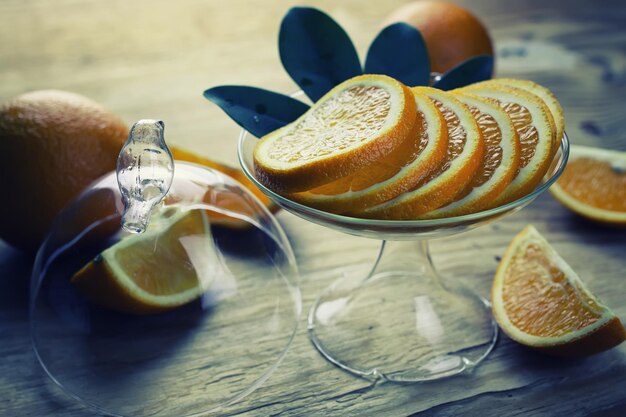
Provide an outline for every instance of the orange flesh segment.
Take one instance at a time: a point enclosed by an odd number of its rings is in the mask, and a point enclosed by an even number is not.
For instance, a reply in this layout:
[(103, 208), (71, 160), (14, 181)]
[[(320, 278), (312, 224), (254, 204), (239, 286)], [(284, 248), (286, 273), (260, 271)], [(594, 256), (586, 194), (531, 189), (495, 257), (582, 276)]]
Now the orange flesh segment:
[(558, 183), (562, 190), (577, 200), (588, 205), (606, 210), (620, 212), (626, 212), (626, 172), (613, 168), (608, 162), (596, 160), (589, 158), (579, 158), (569, 162)]
[(483, 160), (476, 173), (466, 188), (457, 196), (457, 200), (466, 196), (471, 192), (473, 188), (478, 187), (491, 179), (494, 173), (501, 163), (503, 155), (503, 150), (500, 145), (502, 138), (502, 132), (496, 120), (490, 115), (482, 112), (475, 107), (467, 105), (470, 111), (476, 120), (485, 144), (485, 148)]
[(290, 132), (285, 134), (278, 140), (268, 153), (271, 159), (283, 162), (306, 161), (335, 153), (354, 146), (370, 137), (372, 133), (380, 131), (387, 119), (391, 108), (391, 95), (381, 87), (357, 85), (346, 90), (325, 102), (317, 108), (316, 113), (323, 115), (325, 120), (320, 120), (315, 117), (305, 117)]
[(202, 233), (204, 229), (200, 210), (194, 210), (190, 215), (186, 216), (172, 226), (167, 233), (159, 234), (140, 241), (133, 245), (132, 250), (120, 250), (115, 252), (115, 259), (119, 265), (138, 287), (149, 293), (156, 295), (168, 295), (180, 293), (199, 286), (197, 274), (184, 246), (184, 241), (198, 237), (205, 239), (210, 238)]
[(368, 188), (375, 184), (382, 182), (397, 175), (404, 166), (411, 163), (420, 155), (427, 145), (429, 140), (427, 130), (427, 126), (423, 113), (418, 111), (417, 114), (417, 132), (418, 136), (417, 141), (414, 134), (409, 135), (406, 141), (389, 155), (359, 170), (356, 173), (333, 182), (313, 189), (309, 191), (314, 194), (323, 195), (333, 195), (340, 194), (352, 191), (360, 191)]
[(521, 251), (514, 255), (509, 264), (504, 280), (502, 297), (504, 308), (509, 319), (514, 326), (531, 335), (546, 337), (557, 337), (588, 326), (599, 320), (602, 314), (602, 308), (581, 289), (567, 279), (563, 271), (547, 256), (541, 246), (536, 243), (529, 243), (525, 251)]
[(442, 166), (431, 174), (425, 179), (424, 183), (428, 183), (438, 177), (448, 169), (452, 163), (463, 151), (466, 141), (466, 133), (459, 118), (454, 111), (450, 109), (441, 102), (433, 98), (433, 102), (443, 115), (448, 133), (448, 146), (446, 158)]
[(539, 140), (539, 135), (537, 130), (533, 123), (532, 117), (527, 108), (517, 103), (502, 102), (494, 99), (493, 101), (500, 105), (504, 109), (511, 119), (519, 137), (520, 149), (520, 166), (518, 170), (527, 166), (534, 156)]

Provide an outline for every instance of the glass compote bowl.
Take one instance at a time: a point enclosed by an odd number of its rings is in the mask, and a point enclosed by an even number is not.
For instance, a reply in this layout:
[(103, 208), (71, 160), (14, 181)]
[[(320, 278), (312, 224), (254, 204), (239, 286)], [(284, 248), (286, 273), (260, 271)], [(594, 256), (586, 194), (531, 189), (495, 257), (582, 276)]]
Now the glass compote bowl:
[(492, 350), (496, 342), (498, 329), (490, 310), (490, 302), (457, 283), (444, 282), (437, 273), (428, 251), (428, 240), (465, 232), (520, 210), (549, 188), (560, 176), (567, 162), (570, 142), (564, 134), (551, 166), (543, 181), (533, 192), (511, 203), (478, 213), (434, 220), (397, 221), (354, 218), (321, 211), (296, 203), (264, 187), (255, 177), (252, 154), (257, 139), (244, 130), (240, 135), (238, 151), (241, 165), (247, 176), (268, 196), (286, 210), (308, 221), (353, 235), (382, 240), (380, 252), (369, 274), (362, 276), (346, 276), (334, 282), (318, 297), (309, 312), (308, 321), (309, 335), (314, 345), (325, 358), (342, 369), (368, 379), (407, 382), (433, 380), (461, 373), (477, 366)]

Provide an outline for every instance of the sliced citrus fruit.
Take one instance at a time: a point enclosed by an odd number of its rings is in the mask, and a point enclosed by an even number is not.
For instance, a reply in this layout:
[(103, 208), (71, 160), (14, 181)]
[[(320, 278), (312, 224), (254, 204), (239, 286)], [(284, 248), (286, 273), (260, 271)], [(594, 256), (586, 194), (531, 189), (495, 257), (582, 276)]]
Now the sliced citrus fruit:
[(533, 226), (528, 226), (513, 239), (499, 265), (492, 288), (492, 301), (494, 317), (504, 332), (515, 341), (527, 346), (560, 356), (583, 356), (601, 352), (617, 345), (626, 339), (626, 332), (618, 318), (591, 293), (573, 270), (538, 232)]
[(572, 146), (570, 152), (570, 159), (563, 173), (557, 182), (550, 187), (550, 191), (555, 198), (574, 212), (591, 220), (617, 225), (626, 225), (626, 152), (622, 152), (590, 147), (578, 146)]
[[(361, 169), (349, 176), (306, 192), (289, 195), (290, 199), (321, 210), (340, 213), (350, 210), (361, 209), (375, 205), (391, 199), (419, 185), (427, 176), (441, 165), (446, 155), (448, 139), (443, 117), (431, 100), (423, 94), (414, 90), (414, 95), (418, 114), (415, 132), (412, 139), (406, 141), (389, 155)], [(406, 159), (408, 154), (409, 160), (405, 163), (400, 163)]]
[(170, 150), (175, 160), (190, 162), (205, 166), (217, 170), (226, 174), (238, 181), (256, 196), (270, 211), (275, 212), (279, 209), (279, 206), (275, 203), (255, 186), (249, 178), (245, 175), (241, 169), (236, 168), (209, 159), (196, 154), (190, 151), (174, 146), (170, 146)]
[(411, 136), (417, 116), (414, 97), (410, 89), (398, 81), (383, 75), (363, 75), (348, 80), (335, 87), (317, 102), (303, 115), (292, 123), (265, 136), (256, 144), (253, 155), (256, 175), (261, 183), (277, 192), (287, 193), (305, 191), (349, 175), (361, 168), (389, 154)]
[(498, 78), (496, 79), (486, 81), (488, 84), (489, 82), (501, 85), (519, 88), (536, 95), (543, 100), (549, 109), (554, 121), (556, 130), (554, 150), (558, 149), (558, 143), (561, 139), (565, 131), (565, 121), (563, 109), (555, 95), (547, 88), (541, 85), (529, 80), (505, 78)]
[(355, 216), (360, 217), (401, 220), (417, 218), (421, 215), (451, 202), (469, 183), (481, 163), (484, 151), (484, 143), (476, 121), (468, 108), (451, 94), (430, 87), (415, 87), (416, 92), (426, 94), (437, 107), (444, 117), (448, 134), (448, 143), (447, 154), (443, 164), (429, 175), (418, 187), (384, 203), (362, 210), (348, 213)]
[(202, 210), (193, 210), (187, 211), (174, 207), (167, 207), (161, 216), (154, 214), (147, 231), (142, 234), (128, 236), (104, 251), (74, 275), (71, 281), (87, 298), (97, 304), (117, 311), (138, 314), (154, 313), (178, 307), (198, 298), (211, 283), (212, 276), (210, 268), (202, 268), (206, 263), (207, 256), (215, 252), (207, 214)]
[(476, 212), (494, 207), (496, 198), (504, 190), (517, 174), (520, 158), (520, 148), (518, 136), (513, 124), (508, 114), (497, 105), (477, 96), (455, 92), (454, 96), (467, 106), (476, 120), (485, 144), (485, 152), (481, 165), (471, 181), (457, 197), (455, 201), (445, 206), (425, 214), (423, 218), (436, 218), (449, 217)]
[(548, 169), (552, 161), (555, 127), (548, 108), (543, 101), (533, 94), (517, 88), (479, 83), (462, 88), (461, 91), (489, 99), (498, 104), (511, 118), (519, 137), (521, 154), (520, 155), (520, 169), (516, 176), (497, 199), (495, 203), (499, 205), (515, 200), (529, 193), (537, 186)]

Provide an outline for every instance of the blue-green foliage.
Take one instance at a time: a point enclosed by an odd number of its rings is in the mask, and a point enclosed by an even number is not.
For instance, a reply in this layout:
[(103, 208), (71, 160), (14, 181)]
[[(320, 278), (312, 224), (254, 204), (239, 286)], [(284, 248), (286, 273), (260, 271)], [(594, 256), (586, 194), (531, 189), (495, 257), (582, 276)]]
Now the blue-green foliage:
[(430, 65), (426, 45), (419, 31), (406, 23), (395, 23), (383, 29), (377, 36), (369, 47), (364, 67), (366, 74), (383, 74), (394, 78), (409, 86), (427, 85), (430, 77)]
[[(363, 73), (357, 53), (348, 35), (331, 17), (318, 9), (307, 7), (294, 7), (288, 11), (281, 24), (278, 43), (281, 60), (286, 72), (314, 103), (335, 86), (348, 79)], [(218, 105), (237, 123), (256, 137), (261, 137), (295, 120), (310, 107), (305, 104), (286, 95), (254, 87), (233, 85), (210, 88), (204, 92), (204, 97)], [(430, 66), (426, 47), (419, 30), (403, 23), (396, 23), (385, 28), (376, 36), (368, 51), (364, 67), (365, 73), (388, 75), (411, 87), (429, 84)], [(471, 58), (445, 73), (433, 86), (443, 90), (449, 90), (491, 78), (494, 64), (493, 57), (484, 55)]]
[(486, 80), (490, 78), (493, 71), (494, 62), (492, 56), (486, 55), (480, 55), (468, 59), (450, 70), (443, 74), (440, 80), (434, 83), (433, 87), (446, 91), (466, 86), (470, 84)]
[(216, 104), (237, 123), (256, 137), (261, 137), (295, 120), (308, 110), (309, 106), (300, 101), (285, 95), (254, 87), (244, 86), (220, 86), (209, 89), (204, 92), (204, 97)]
[(283, 66), (289, 75), (314, 103), (335, 86), (346, 80), (363, 73), (358, 56), (352, 42), (347, 34), (330, 16), (314, 8), (302, 7), (294, 7), (286, 14), (281, 23), (278, 42), (280, 56)]

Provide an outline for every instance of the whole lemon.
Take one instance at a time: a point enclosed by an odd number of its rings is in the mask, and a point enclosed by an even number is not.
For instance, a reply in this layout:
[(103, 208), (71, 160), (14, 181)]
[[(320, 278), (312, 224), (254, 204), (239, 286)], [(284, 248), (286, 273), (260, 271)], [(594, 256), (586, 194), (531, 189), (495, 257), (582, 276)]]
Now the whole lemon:
[(398, 22), (405, 22), (417, 28), (421, 33), (427, 47), (431, 66), (431, 71), (443, 73), (471, 57), (484, 54), (493, 55), (493, 45), (486, 27), (475, 15), (463, 7), (447, 2), (423, 1), (416, 1), (402, 6), (391, 13), (384, 22), (385, 26)]
[(0, 188), (3, 197), (0, 206), (0, 238), (16, 248), (32, 251), (40, 245), (55, 217), (64, 206), (94, 180), (115, 168), (117, 156), (128, 134), (128, 128), (120, 118), (86, 97), (68, 92), (53, 90), (44, 90), (23, 94), (0, 106)]

